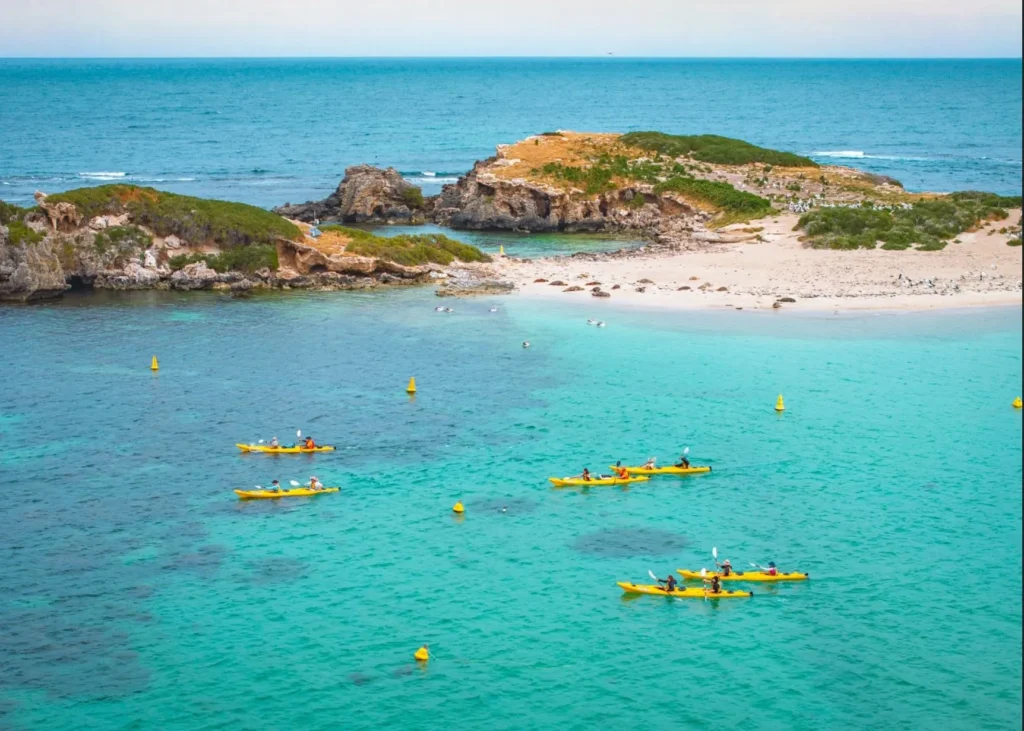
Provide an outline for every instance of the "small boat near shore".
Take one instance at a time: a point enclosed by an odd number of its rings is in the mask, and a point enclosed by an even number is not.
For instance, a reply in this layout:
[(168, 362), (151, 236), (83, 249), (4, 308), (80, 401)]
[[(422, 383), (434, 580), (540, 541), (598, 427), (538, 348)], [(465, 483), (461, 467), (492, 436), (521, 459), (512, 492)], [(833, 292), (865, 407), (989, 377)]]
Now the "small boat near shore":
[(315, 453), (335, 451), (336, 447), (329, 445), (323, 445), (311, 448), (307, 448), (299, 445), (288, 447), (280, 446), (276, 447), (272, 447), (268, 445), (254, 444), (247, 444), (237, 443), (235, 446), (245, 453), (284, 454)]

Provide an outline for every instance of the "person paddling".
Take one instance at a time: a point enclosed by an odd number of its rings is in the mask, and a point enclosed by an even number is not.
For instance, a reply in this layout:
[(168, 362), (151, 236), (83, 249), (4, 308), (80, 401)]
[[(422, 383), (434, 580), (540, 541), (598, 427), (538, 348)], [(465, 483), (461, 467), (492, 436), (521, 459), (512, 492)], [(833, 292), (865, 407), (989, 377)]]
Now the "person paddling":
[(720, 577), (716, 574), (711, 577), (709, 592), (711, 594), (717, 594), (722, 592)]
[(613, 469), (617, 477), (621, 479), (628, 479), (629, 475), (628, 470), (621, 465), (621, 461), (618, 461)]
[(679, 457), (679, 462), (675, 466), (678, 468), (682, 468), (687, 469), (690, 467), (690, 463), (685, 453)]
[(270, 491), (277, 492), (281, 492), (281, 487), (279, 481), (275, 479), (271, 484)]
[(277, 448), (281, 445), (277, 436), (273, 436), (269, 443), (269, 447), (275, 449)]
[(667, 579), (658, 579), (659, 584), (665, 584), (665, 591), (670, 593), (675, 591), (677, 584), (674, 575), (670, 574)]
[(317, 477), (311, 475), (309, 489), (316, 491), (322, 491), (324, 488), (323, 484), (319, 481)]
[(778, 571), (775, 562), (769, 561), (767, 569), (764, 569), (765, 573), (770, 576), (778, 576)]
[(716, 560), (716, 564), (719, 568), (721, 572), (722, 576), (729, 577), (732, 573), (732, 567), (731, 563), (729, 559), (725, 559), (723, 563), (718, 564)]
[(655, 469), (656, 459), (655, 457), (650, 457), (644, 464), (642, 468), (646, 470), (651, 470)]
[(579, 478), (585, 481), (591, 481), (592, 479), (591, 474), (588, 468), (584, 468)]
[(305, 449), (311, 450), (316, 448), (315, 442), (311, 436), (307, 436), (305, 439), (304, 446)]

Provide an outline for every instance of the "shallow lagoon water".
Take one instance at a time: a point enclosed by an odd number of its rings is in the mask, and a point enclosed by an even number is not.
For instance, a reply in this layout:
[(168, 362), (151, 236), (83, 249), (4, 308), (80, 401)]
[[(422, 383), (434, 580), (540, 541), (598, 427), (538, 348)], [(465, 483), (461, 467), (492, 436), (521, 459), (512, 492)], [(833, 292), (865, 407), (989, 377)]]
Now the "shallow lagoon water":
[[(458, 301), (452, 314), (437, 314), (429, 291), (277, 295), (242, 300), (203, 294), (76, 295), (54, 305), (0, 309), (0, 468), (9, 498), (0, 504), (0, 724), (17, 728), (160, 726), (167, 729), (316, 727), (590, 728), (630, 725), (640, 713), (652, 727), (864, 728), (1019, 728), (1021, 721), (1021, 414), (1008, 404), (1022, 390), (1020, 308), (934, 314), (833, 316), (783, 313), (601, 311), (608, 328), (587, 327), (588, 308), (508, 299)], [(624, 597), (614, 582), (709, 565), (712, 545), (738, 565), (771, 560), (812, 573), (807, 584), (756, 588), (754, 599), (711, 602)], [(715, 472), (690, 479), (662, 478), (626, 489), (554, 490), (545, 478), (657, 455), (665, 462), (684, 446)], [(240, 503), (230, 489), (315, 475), (344, 490), (310, 500)], [(298, 429), (339, 446), (336, 454), (278, 458), (237, 454), (234, 441), (291, 435)], [(435, 655), (426, 667), (415, 666), (411, 653), (427, 641)], [(402, 393), (410, 375), (420, 384), (415, 400)], [(779, 391), (786, 395), (787, 412), (771, 411)], [(457, 499), (468, 507), (462, 520), (449, 511)]]

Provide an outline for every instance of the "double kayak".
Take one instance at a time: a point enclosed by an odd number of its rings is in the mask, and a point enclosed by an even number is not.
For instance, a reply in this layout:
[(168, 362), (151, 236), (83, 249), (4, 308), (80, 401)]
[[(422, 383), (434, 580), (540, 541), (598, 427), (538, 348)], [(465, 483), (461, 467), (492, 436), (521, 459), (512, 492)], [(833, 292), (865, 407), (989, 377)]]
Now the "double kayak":
[(580, 478), (549, 478), (549, 481), (556, 487), (581, 486), (585, 487), (623, 485), (639, 482), (647, 481), (651, 478), (644, 476), (631, 476), (626, 478), (611, 477), (607, 478), (593, 478), (589, 480), (584, 480)]
[[(707, 572), (707, 579), (717, 575), (721, 581), (773, 582), (807, 580), (810, 574), (797, 572), (780, 572), (774, 575), (759, 571), (733, 571), (727, 576), (720, 573)], [(682, 569), (676, 571), (685, 579), (694, 579), (699, 580), (703, 578), (700, 572)]]
[(692, 466), (687, 468), (674, 466), (647, 468), (640, 466), (627, 466), (623, 468), (631, 475), (688, 475), (708, 473), (713, 469), (709, 466)]
[(307, 497), (321, 494), (338, 492), (341, 489), (337, 487), (328, 487), (323, 489), (315, 490), (308, 488), (299, 488), (288, 490), (277, 491), (271, 490), (233, 490), (241, 499), (245, 500), (252, 499), (276, 499), (288, 497)]
[(658, 585), (641, 585), (625, 582), (616, 582), (626, 594), (644, 594), (665, 596), (677, 598), (707, 598), (711, 599), (752, 597), (754, 592), (737, 591), (724, 589), (717, 593), (713, 593), (703, 588), (679, 588), (669, 591)]
[(335, 447), (328, 445), (319, 446), (312, 448), (308, 448), (300, 446), (284, 447), (285, 446), (273, 447), (267, 445), (253, 444), (243, 444), (239, 443), (235, 445), (244, 453), (255, 452), (270, 454), (285, 454), (314, 453), (335, 451)]

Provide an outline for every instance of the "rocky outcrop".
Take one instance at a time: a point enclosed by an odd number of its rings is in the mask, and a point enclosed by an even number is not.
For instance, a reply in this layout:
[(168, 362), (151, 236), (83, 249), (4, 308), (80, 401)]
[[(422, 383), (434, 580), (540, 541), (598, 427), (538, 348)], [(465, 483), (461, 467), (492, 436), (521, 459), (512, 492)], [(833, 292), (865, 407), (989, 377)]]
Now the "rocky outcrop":
[(346, 168), (344, 177), (335, 191), (324, 200), (292, 205), (288, 203), (273, 210), (277, 213), (288, 218), (309, 223), (319, 220), (347, 223), (390, 223), (416, 224), (425, 222), (428, 205), (419, 188), (405, 181), (395, 168), (380, 169), (367, 164)]
[(654, 195), (653, 186), (639, 185), (593, 196), (585, 196), (581, 190), (564, 190), (523, 178), (504, 179), (493, 171), (501, 167), (504, 159), (500, 155), (477, 163), (471, 172), (454, 184), (446, 185), (434, 203), (433, 218), (436, 223), (458, 229), (580, 233), (629, 231), (655, 233), (665, 219), (677, 217), (695, 217), (699, 214), (684, 201), (670, 194)]
[(428, 264), (416, 266), (405, 266), (393, 262), (371, 257), (348, 254), (327, 254), (313, 247), (300, 242), (279, 240), (277, 244), (278, 259), (281, 276), (288, 277), (292, 273), (298, 276), (323, 273), (331, 273), (367, 277), (380, 277), (386, 275), (402, 280), (414, 280), (428, 277), (431, 272), (441, 271), (442, 267), (435, 264)]
[(36, 191), (34, 197), (39, 208), (46, 214), (54, 231), (69, 231), (78, 227), (83, 216), (72, 203), (66, 202), (51, 203), (47, 201), (47, 195), (40, 191)]
[(475, 265), (465, 265), (458, 267), (453, 267), (441, 279), (441, 283), (435, 291), (436, 295), (442, 297), (464, 297), (488, 295), (504, 295), (512, 293), (515, 289), (515, 285), (511, 282), (498, 277), (490, 267)]
[(0, 301), (12, 301), (21, 302), (58, 296), (69, 288), (58, 256), (52, 242), (45, 241), (36, 243), (14, 244), (9, 241), (7, 226), (0, 226)]

